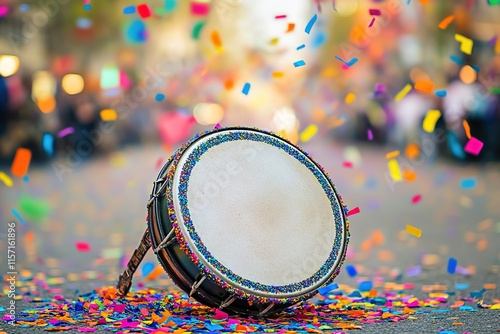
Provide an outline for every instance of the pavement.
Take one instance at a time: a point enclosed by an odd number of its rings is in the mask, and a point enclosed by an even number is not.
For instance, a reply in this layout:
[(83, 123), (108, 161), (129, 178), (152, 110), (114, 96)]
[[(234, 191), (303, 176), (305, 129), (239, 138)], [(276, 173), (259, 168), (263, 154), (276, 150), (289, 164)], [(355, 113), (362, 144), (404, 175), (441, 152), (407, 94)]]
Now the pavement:
[[(393, 182), (388, 173), (386, 153), (395, 148), (332, 143), (315, 139), (303, 146), (329, 173), (349, 208), (360, 207), (360, 213), (350, 217), (351, 237), (346, 264), (356, 265), (358, 276), (350, 277), (343, 271), (336, 282), (356, 287), (359, 281), (382, 277), (386, 282), (400, 275), (401, 282), (415, 282), (415, 289), (406, 292), (422, 299), (428, 294), (421, 289), (430, 284), (446, 284), (447, 290), (456, 292), (443, 307), (452, 304), (458, 296), (467, 296), (472, 291), (478, 291), (489, 283), (498, 285), (485, 292), (484, 299), (490, 303), (499, 299), (500, 231), (500, 169), (498, 164), (458, 164), (440, 160), (428, 161), (406, 158), (402, 152), (398, 158), (401, 168), (412, 170), (416, 176), (415, 182)], [(74, 296), (100, 286), (114, 284), (124, 257), (129, 256), (137, 245), (145, 227), (145, 206), (158, 171), (171, 153), (159, 146), (131, 146), (123, 150), (76, 162), (66, 154), (45, 165), (31, 166), (28, 180), (14, 179), (14, 187), (8, 188), (0, 184), (0, 249), (6, 249), (7, 222), (17, 221), (16, 269), (41, 274), (66, 296)], [(414, 320), (405, 320), (395, 323), (363, 324), (360, 333), (437, 333), (442, 329), (458, 333), (494, 333), (500, 331), (500, 311), (476, 308), (473, 312), (447, 308), (447, 313), (435, 313), (429, 308), (429, 312), (415, 315)], [(0, 322), (0, 326), (6, 333), (44, 333), (42, 328), (12, 328)], [(450, 256), (458, 260), (457, 274), (447, 274), (447, 264)], [(422, 236), (417, 238), (405, 232), (406, 224), (422, 229)], [(164, 276), (161, 280), (147, 283), (168, 289), (172, 286)], [(6, 255), (0, 258), (0, 274), (8, 273)], [(86, 243), (90, 249), (82, 252), (75, 247), (76, 243)], [(460, 291), (456, 289), (458, 283), (470, 283), (469, 288)], [(18, 310), (34, 305), (17, 300)], [(9, 298), (0, 295), (0, 306), (6, 306)], [(144, 282), (140, 269), (136, 275), (136, 282)], [(156, 263), (152, 253), (144, 261)], [(18, 212), (24, 223), (12, 213), (12, 208)], [(344, 161), (351, 161), (354, 167), (346, 167)], [(459, 321), (464, 326), (452, 326)], [(48, 278), (61, 278), (58, 282)], [(7, 172), (8, 166), (0, 168)]]

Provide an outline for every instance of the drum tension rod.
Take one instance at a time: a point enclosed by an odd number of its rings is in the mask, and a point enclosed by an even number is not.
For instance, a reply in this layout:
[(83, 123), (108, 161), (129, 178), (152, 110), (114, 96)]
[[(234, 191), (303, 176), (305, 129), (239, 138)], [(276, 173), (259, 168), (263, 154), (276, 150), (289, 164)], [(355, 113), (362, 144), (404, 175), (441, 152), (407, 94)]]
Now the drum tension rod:
[[(160, 196), (162, 192), (166, 187), (167, 183), (163, 183), (159, 190), (150, 197), (150, 199), (147, 204), (147, 208), (149, 208), (154, 201), (154, 200)], [(165, 180), (165, 178), (161, 178), (152, 183), (156, 186), (156, 183), (164, 182)]]
[(174, 229), (172, 228), (170, 232), (167, 235), (154, 250), (155, 255), (158, 251), (168, 246), (173, 243), (177, 240), (176, 237), (173, 238), (169, 240), (174, 233)]
[(231, 296), (229, 297), (220, 304), (219, 309), (221, 310), (226, 307), (233, 303), (237, 298), (236, 296)]
[(195, 281), (191, 287), (191, 290), (189, 294), (190, 297), (194, 294), (206, 278), (206, 276), (202, 275), (199, 279)]
[(264, 310), (259, 313), (258, 312), (258, 316), (262, 316), (266, 314), (274, 305), (273, 303), (272, 303), (268, 305)]

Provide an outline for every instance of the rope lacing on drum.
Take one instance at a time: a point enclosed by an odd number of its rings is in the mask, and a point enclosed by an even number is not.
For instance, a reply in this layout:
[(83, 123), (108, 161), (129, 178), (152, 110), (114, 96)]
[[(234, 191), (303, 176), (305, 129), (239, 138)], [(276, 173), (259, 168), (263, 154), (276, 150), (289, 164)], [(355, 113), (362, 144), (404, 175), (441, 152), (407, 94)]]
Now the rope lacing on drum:
[(231, 296), (229, 297), (220, 304), (219, 309), (221, 309), (221, 310), (226, 307), (233, 303), (237, 298), (236, 296)]
[(262, 316), (266, 314), (274, 305), (273, 303), (272, 303), (268, 305), (265, 309), (258, 313), (259, 316)]
[(195, 281), (191, 287), (191, 290), (189, 294), (190, 297), (194, 294), (206, 278), (206, 276), (202, 276), (199, 280)]
[(174, 233), (174, 229), (172, 229), (167, 235), (154, 250), (155, 253), (158, 253), (158, 251), (166, 247), (171, 244), (177, 240), (175, 237), (169, 240)]

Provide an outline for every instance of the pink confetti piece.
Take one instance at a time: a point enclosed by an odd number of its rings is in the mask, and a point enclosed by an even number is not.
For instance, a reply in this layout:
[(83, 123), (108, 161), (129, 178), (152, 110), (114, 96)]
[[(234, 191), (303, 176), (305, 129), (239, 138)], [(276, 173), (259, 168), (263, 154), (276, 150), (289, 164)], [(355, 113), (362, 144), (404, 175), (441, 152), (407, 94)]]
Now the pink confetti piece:
[(113, 308), (113, 310), (114, 312), (123, 313), (125, 310), (126, 305), (124, 304), (115, 304)]
[(375, 16), (379, 16), (381, 15), (381, 11), (378, 9), (369, 9), (369, 14)]
[(283, 19), (287, 17), (287, 15), (278, 15), (274, 17), (276, 18), (274, 19)]
[(76, 242), (75, 245), (76, 249), (80, 252), (87, 252), (91, 250), (90, 245), (86, 242)]
[(5, 5), (4, 6), (0, 6), (0, 17), (6, 16), (9, 12), (9, 7)]
[(373, 25), (375, 21), (375, 20), (374, 16), (371, 20), (371, 21), (368, 27), (371, 28)]
[(351, 168), (353, 167), (353, 163), (348, 161), (344, 161), (346, 162), (343, 162), (343, 166), (347, 168)]
[(346, 218), (347, 217), (360, 213), (360, 211), (359, 207), (356, 207), (348, 211), (348, 213), (346, 214)]
[(413, 195), (412, 202), (414, 204), (419, 203), (422, 198), (422, 195), (418, 194), (414, 196)]
[(96, 328), (86, 327), (82, 327), (84, 328), (79, 328), (78, 331), (79, 332), (87, 333), (96, 332), (97, 329)]
[(218, 309), (216, 309), (215, 312), (214, 319), (217, 320), (221, 320), (226, 319), (228, 318), (228, 314), (227, 313), (222, 311)]
[(214, 128), (216, 129), (220, 129), (221, 127), (220, 123), (217, 123)]
[(471, 137), (464, 147), (465, 152), (466, 152), (473, 155), (478, 155), (482, 149), (484, 145), (484, 143), (474, 137)]
[(74, 133), (74, 128), (72, 127), (68, 127), (59, 131), (57, 135), (59, 139), (60, 138), (61, 138), (73, 133)]
[(368, 129), (367, 132), (367, 137), (369, 141), (372, 141), (373, 139), (373, 133), (371, 129)]

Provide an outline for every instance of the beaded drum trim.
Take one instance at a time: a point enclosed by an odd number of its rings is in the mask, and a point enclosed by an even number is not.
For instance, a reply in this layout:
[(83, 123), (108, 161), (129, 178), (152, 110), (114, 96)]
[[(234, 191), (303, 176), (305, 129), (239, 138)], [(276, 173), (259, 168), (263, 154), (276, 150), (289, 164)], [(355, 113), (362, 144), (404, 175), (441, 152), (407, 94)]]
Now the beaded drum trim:
[[(335, 187), (322, 167), (313, 162), (309, 156), (297, 147), (271, 133), (261, 130), (246, 128), (223, 128), (201, 132), (179, 148), (171, 158), (172, 162), (167, 174), (167, 183), (166, 192), (169, 217), (180, 245), (187, 255), (198, 268), (221, 287), (245, 299), (260, 302), (284, 303), (295, 302), (306, 299), (317, 293), (317, 289), (295, 297), (265, 297), (253, 294), (233, 286), (231, 282), (236, 283), (253, 291), (277, 295), (301, 291), (325, 278), (337, 261), (337, 266), (323, 285), (328, 284), (337, 276), (344, 260), (349, 238), (349, 224), (345, 216), (347, 210), (340, 195), (336, 193)], [(330, 201), (337, 233), (329, 257), (320, 269), (309, 278), (300, 282), (281, 286), (265, 285), (257, 282), (253, 282), (237, 275), (217, 261), (210, 253), (197, 234), (190, 217), (187, 195), (190, 173), (203, 154), (216, 145), (235, 140), (248, 140), (266, 143), (284, 151), (296, 159), (310, 171), (316, 178)], [(191, 240), (206, 262), (213, 266), (225, 277), (221, 278), (202, 262), (192, 250), (180, 228), (174, 209), (173, 180), (177, 166), (185, 150), (202, 137), (215, 132), (220, 132), (218, 136), (211, 138), (192, 151), (182, 168), (178, 190), (178, 196), (183, 222)], [(345, 230), (345, 241), (341, 231)]]

